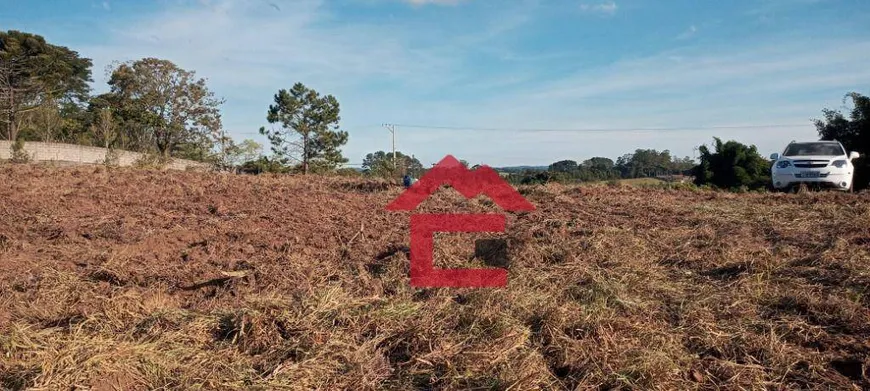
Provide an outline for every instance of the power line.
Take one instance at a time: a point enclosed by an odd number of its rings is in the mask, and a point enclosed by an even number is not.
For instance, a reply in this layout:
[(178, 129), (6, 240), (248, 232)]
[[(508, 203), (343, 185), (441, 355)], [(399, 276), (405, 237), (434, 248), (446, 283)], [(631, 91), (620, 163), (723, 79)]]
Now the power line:
[[(476, 131), (517, 132), (556, 132), (571, 133), (594, 132), (626, 132), (649, 131), (679, 131), (696, 130), (749, 129), (782, 128), (799, 127), (808, 126), (808, 124), (775, 124), (753, 125), (724, 125), (702, 126), (662, 127), (613, 128), (580, 128), (570, 129), (536, 128), (494, 128), (467, 126), (447, 126), (412, 124), (381, 124), (393, 133), (396, 127), (401, 127), (415, 129), (453, 130)], [(239, 135), (262, 135), (258, 132), (233, 132)]]
[[(379, 128), (384, 126), (386, 124), (371, 124), (367, 125), (355, 126), (349, 129), (355, 130), (366, 129)], [(230, 132), (237, 135), (253, 135), (262, 136), (266, 137), (267, 136), (262, 134), (258, 131), (239, 131), (235, 132)], [(397, 125), (392, 125), (395, 126)]]
[(778, 124), (756, 125), (739, 125), (717, 126), (695, 126), (673, 127), (657, 127), (635, 128), (581, 128), (577, 129), (515, 128), (494, 128), (472, 127), (444, 126), (427, 125), (405, 124), (396, 124), (393, 126), (408, 128), (429, 129), (452, 130), (489, 131), (516, 132), (612, 132), (635, 131), (668, 131), (691, 130), (739, 129), (778, 128), (807, 126), (807, 124)]
[(392, 154), (394, 170), (396, 167), (396, 151), (395, 136), (396, 134), (395, 129), (395, 125), (391, 124), (383, 124), (382, 126), (390, 132), (392, 136)]

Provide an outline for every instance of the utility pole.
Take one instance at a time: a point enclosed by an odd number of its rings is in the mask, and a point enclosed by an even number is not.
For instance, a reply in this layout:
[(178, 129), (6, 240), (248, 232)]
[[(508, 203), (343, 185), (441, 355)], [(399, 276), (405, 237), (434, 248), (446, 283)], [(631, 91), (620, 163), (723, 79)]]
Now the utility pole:
[(392, 148), (393, 160), (394, 170), (398, 169), (397, 168), (396, 154), (395, 141), (395, 125), (391, 124), (383, 124), (382, 126), (390, 132), (392, 136)]
[(226, 146), (225, 146), (227, 138), (225, 129), (221, 128), (220, 133), (220, 144), (221, 154), (220, 158), (219, 169), (222, 171), (227, 169), (228, 157), (226, 153)]

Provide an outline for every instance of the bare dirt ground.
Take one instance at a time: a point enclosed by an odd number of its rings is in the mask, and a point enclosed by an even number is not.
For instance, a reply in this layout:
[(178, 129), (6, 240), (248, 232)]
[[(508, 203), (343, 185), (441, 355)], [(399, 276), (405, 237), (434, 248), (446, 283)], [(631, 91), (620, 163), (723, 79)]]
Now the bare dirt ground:
[[(546, 186), (520, 189), (539, 209), (533, 213), (509, 214), (507, 233), (511, 254), (509, 282), (505, 289), (412, 289), (408, 277), (408, 215), (382, 209), (403, 189), (383, 183), (350, 179), (220, 175), (203, 173), (0, 166), (0, 389), (292, 389), (435, 389), (552, 390), (575, 389), (870, 389), (870, 194), (739, 194), (616, 187), (589, 188)], [(497, 235), (449, 234), (436, 239), (436, 263), (440, 266), (475, 265), (472, 238)], [(467, 200), (445, 188), (420, 208), (430, 212), (499, 212), (488, 199)]]

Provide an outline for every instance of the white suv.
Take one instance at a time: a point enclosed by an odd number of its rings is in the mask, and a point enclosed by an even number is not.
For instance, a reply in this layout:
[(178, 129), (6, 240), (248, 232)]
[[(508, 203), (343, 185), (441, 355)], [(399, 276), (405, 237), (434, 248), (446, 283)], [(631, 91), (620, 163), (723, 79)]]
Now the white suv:
[(854, 167), (851, 161), (859, 157), (857, 152), (847, 153), (841, 143), (834, 141), (791, 142), (785, 149), (781, 155), (774, 153), (769, 157), (774, 161), (771, 171), (772, 184), (775, 190), (790, 189), (802, 183), (816, 187), (825, 187), (845, 191), (852, 191)]

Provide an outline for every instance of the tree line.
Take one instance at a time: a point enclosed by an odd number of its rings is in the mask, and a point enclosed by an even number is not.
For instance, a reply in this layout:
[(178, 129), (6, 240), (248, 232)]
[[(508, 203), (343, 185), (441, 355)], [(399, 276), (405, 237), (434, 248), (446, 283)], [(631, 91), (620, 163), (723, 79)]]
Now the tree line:
[[(164, 59), (148, 58), (112, 64), (108, 74), (108, 93), (91, 95), (92, 61), (69, 48), (51, 44), (39, 35), (11, 30), (0, 32), (0, 137), (13, 141), (38, 141), (71, 143), (142, 152), (164, 161), (175, 157), (211, 163), (217, 167), (251, 173), (333, 173), (393, 178), (407, 174), (420, 177), (426, 169), (414, 155), (376, 151), (365, 156), (361, 170), (342, 168), (348, 162), (341, 149), (348, 141), (348, 132), (340, 128), (340, 104), (334, 96), (321, 94), (301, 83), (277, 91), (264, 117), (269, 124), (258, 131), (269, 140), (271, 155), (264, 155), (260, 144), (252, 140), (237, 142), (228, 136), (222, 125), (220, 108), (225, 101), (208, 88), (207, 80)], [(530, 170), (506, 175), (511, 182), (523, 184), (557, 181), (580, 182), (673, 175), (693, 175), (696, 183), (725, 188), (761, 188), (769, 183), (770, 162), (759, 154), (756, 148), (731, 140), (724, 142), (716, 138), (711, 146), (700, 145), (698, 162), (688, 157), (678, 158), (666, 150), (640, 149), (617, 158), (595, 157), (579, 162), (570, 159), (554, 162), (545, 170)], [(844, 100), (851, 100), (852, 107), (847, 115), (837, 110), (823, 109), (824, 118), (814, 121), (821, 140), (839, 140), (848, 149), (863, 155), (856, 162), (856, 188), (867, 187), (870, 177), (870, 97), (851, 92)]]
[[(760, 154), (755, 145), (747, 145), (734, 140), (724, 141), (715, 137), (711, 145), (698, 146), (699, 157), (697, 162), (688, 157), (680, 158), (672, 157), (667, 150), (661, 152), (649, 149), (639, 149), (632, 153), (621, 156), (615, 161), (602, 157), (594, 157), (579, 164), (572, 160), (564, 160), (552, 163), (546, 171), (528, 170), (508, 175), (509, 180), (516, 184), (529, 184), (553, 182), (588, 182), (670, 175), (691, 175), (695, 184), (723, 189), (737, 189), (758, 190), (770, 187), (771, 180), (770, 175), (772, 162)], [(837, 140), (848, 150), (858, 152), (861, 156), (853, 162), (855, 167), (854, 190), (870, 188), (870, 108), (870, 97), (852, 91), (844, 96), (844, 105), (850, 106), (846, 114), (839, 110), (822, 109), (824, 118), (813, 120), (820, 140)]]
[[(736, 141), (723, 142), (716, 137), (711, 149), (707, 146), (700, 146), (700, 162), (693, 170), (696, 184), (709, 185), (725, 189), (741, 188), (760, 189), (770, 186), (770, 171), (772, 162), (759, 154), (755, 146), (742, 144)], [(846, 148), (847, 152), (858, 152), (861, 156), (852, 162), (855, 167), (853, 181), (855, 191), (870, 188), (870, 112), (870, 97), (854, 92), (845, 95), (843, 100), (844, 106), (851, 106), (846, 114), (839, 110), (823, 109), (823, 118), (813, 121), (820, 140), (838, 141)]]
[(166, 59), (150, 58), (112, 64), (108, 77), (108, 93), (91, 95), (92, 60), (66, 47), (51, 44), (39, 35), (12, 30), (0, 32), (0, 136), (11, 141), (61, 142), (143, 152), (163, 161), (173, 158), (183, 158), (211, 163), (220, 168), (263, 168), (268, 171), (320, 171), (333, 169), (348, 161), (342, 156), (340, 147), (347, 142), (348, 134), (338, 128), (339, 104), (333, 95), (323, 96), (300, 83), (278, 91), (266, 114), (270, 129), (260, 128), (272, 144), (272, 157), (262, 156), (262, 146), (252, 140), (234, 141), (223, 128), (220, 108), (225, 101), (209, 89), (206, 80)]
[(545, 172), (527, 171), (509, 175), (508, 179), (512, 182), (522, 184), (542, 183), (554, 181), (563, 182), (590, 182), (629, 178), (652, 177), (667, 175), (686, 175), (695, 165), (690, 157), (679, 158), (671, 155), (669, 150), (659, 151), (652, 149), (639, 149), (619, 157), (615, 161), (606, 157), (593, 157), (579, 163), (573, 160), (563, 160), (552, 163)]

